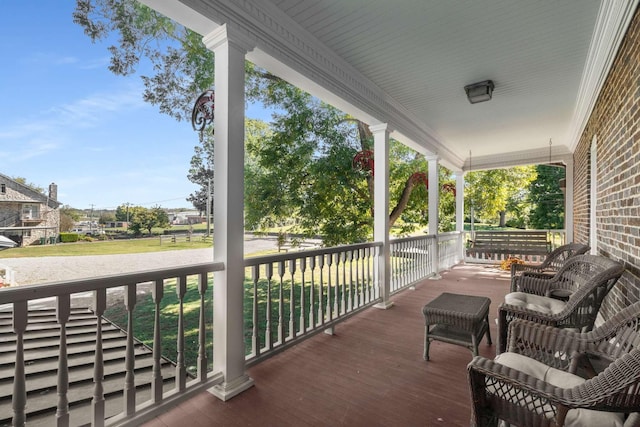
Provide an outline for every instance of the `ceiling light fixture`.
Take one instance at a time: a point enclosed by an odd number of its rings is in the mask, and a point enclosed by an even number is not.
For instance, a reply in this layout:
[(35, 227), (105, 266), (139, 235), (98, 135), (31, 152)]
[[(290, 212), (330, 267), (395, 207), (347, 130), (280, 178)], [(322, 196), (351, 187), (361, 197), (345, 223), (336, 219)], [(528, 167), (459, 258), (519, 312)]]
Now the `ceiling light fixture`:
[(473, 104), (490, 100), (492, 97), (492, 93), (495, 86), (492, 80), (484, 81), (468, 85), (464, 87), (467, 96), (470, 103)]

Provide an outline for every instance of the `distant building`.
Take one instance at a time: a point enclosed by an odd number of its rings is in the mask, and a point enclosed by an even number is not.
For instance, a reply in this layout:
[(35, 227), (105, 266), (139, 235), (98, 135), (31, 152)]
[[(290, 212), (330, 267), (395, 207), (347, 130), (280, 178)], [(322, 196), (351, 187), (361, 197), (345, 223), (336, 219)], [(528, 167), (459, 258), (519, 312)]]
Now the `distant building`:
[(59, 233), (60, 221), (60, 215), (59, 208), (61, 203), (57, 201), (57, 185), (53, 183), (49, 185), (48, 194), (41, 193), (28, 186), (20, 183), (7, 176), (0, 174), (0, 234), (12, 239), (22, 246), (26, 246), (36, 243), (49, 243), (55, 241)]
[(129, 222), (125, 221), (108, 221), (104, 224), (105, 228), (121, 228), (128, 229)]
[(171, 220), (171, 224), (178, 225), (199, 224), (206, 221), (205, 217), (201, 216), (199, 212), (194, 210), (195, 211), (186, 211), (170, 213), (169, 217)]

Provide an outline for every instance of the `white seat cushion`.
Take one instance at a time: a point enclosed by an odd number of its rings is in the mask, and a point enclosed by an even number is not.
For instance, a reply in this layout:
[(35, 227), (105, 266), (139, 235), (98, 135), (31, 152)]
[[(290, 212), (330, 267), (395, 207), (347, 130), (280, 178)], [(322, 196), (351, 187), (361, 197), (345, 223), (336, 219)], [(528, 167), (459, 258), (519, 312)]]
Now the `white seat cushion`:
[(557, 299), (521, 292), (513, 292), (505, 295), (505, 303), (508, 304), (521, 307), (539, 312), (545, 314), (556, 314), (560, 312), (565, 308), (566, 304), (565, 302)]
[[(515, 369), (560, 388), (572, 388), (586, 381), (585, 379), (573, 374), (550, 367), (540, 362), (522, 355), (515, 353), (506, 352), (499, 355), (495, 358), (496, 362), (509, 367)], [(622, 427), (624, 423), (624, 414), (590, 410), (586, 409), (571, 409), (567, 414), (565, 422), (565, 426), (570, 427)], [(548, 413), (550, 417), (553, 415), (550, 407)]]

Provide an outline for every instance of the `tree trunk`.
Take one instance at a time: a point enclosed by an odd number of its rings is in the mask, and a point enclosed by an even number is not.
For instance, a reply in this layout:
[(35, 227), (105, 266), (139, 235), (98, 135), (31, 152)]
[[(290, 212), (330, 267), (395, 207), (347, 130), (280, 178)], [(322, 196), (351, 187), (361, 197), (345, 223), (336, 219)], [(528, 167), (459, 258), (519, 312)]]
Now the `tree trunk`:
[(389, 227), (391, 228), (402, 213), (406, 207), (410, 198), (411, 193), (415, 184), (413, 180), (409, 178), (406, 183), (400, 198), (398, 202), (391, 212), (389, 218)]
[[(361, 151), (368, 149), (368, 142), (372, 136), (372, 134), (367, 124), (363, 122), (358, 120), (357, 123), (358, 132), (360, 141)], [(372, 169), (370, 174), (369, 172), (366, 177), (369, 196), (371, 203), (371, 215), (373, 215), (374, 186), (374, 170)]]
[(499, 227), (506, 227), (506, 211), (500, 211), (499, 216), (500, 214)]
[[(395, 206), (392, 210), (389, 216), (389, 227), (392, 227), (407, 206), (413, 189), (416, 183), (412, 176), (407, 179), (400, 198)], [(371, 140), (372, 134), (367, 124), (357, 120), (357, 126), (362, 150), (368, 149), (367, 141)], [(369, 192), (370, 200), (374, 200), (374, 170), (372, 170), (370, 174), (367, 175), (367, 184)], [(374, 215), (372, 202), (372, 210), (371, 214)]]

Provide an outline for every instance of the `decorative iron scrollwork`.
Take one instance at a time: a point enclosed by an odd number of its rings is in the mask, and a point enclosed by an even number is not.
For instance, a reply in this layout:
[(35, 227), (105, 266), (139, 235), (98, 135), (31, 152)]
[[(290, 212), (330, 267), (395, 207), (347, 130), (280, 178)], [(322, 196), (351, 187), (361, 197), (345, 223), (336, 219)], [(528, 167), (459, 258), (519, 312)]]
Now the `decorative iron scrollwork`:
[(194, 105), (192, 113), (192, 125), (194, 130), (200, 133), (200, 139), (202, 140), (205, 127), (213, 122), (214, 118), (215, 104), (215, 93), (213, 89), (209, 89), (202, 93), (197, 99)]
[(364, 150), (357, 153), (353, 159), (352, 165), (355, 170), (363, 170), (369, 172), (373, 175), (374, 171), (374, 155), (373, 151), (369, 150)]

